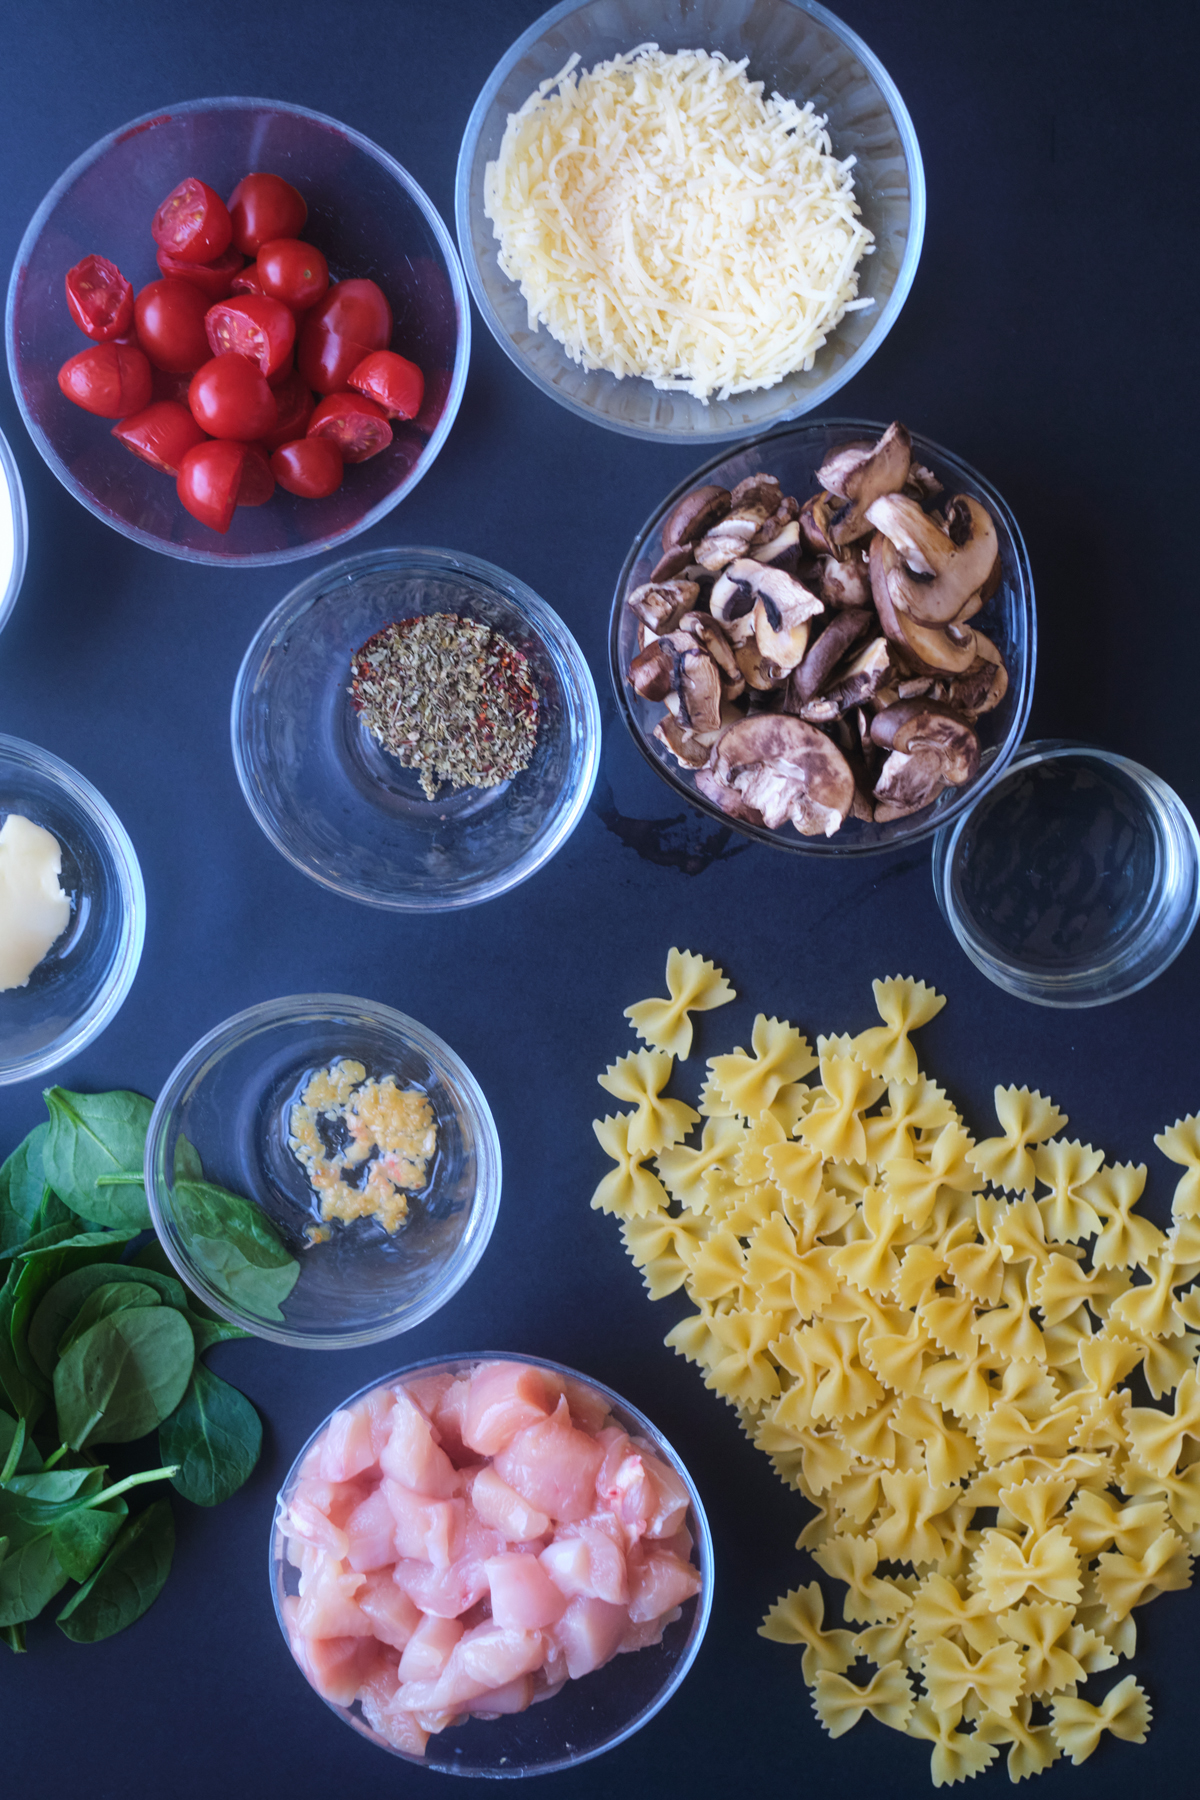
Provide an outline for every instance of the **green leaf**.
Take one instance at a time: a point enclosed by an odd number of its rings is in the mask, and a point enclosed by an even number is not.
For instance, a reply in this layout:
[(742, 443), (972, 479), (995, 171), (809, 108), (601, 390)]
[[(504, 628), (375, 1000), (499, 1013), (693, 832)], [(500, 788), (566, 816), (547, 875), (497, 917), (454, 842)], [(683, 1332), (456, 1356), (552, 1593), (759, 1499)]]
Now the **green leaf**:
[(158, 1426), (179, 1405), (190, 1378), (195, 1355), (193, 1335), (185, 1319), (170, 1307), (159, 1307), (118, 1313), (101, 1320), (78, 1338), (54, 1371), (54, 1393), (61, 1437), (77, 1451), (86, 1444), (130, 1442)]
[(180, 1464), (172, 1483), (183, 1496), (198, 1505), (213, 1506), (230, 1497), (248, 1479), (258, 1461), (262, 1440), (262, 1426), (254, 1407), (239, 1391), (210, 1373), (200, 1362), (196, 1364), (187, 1390), (179, 1406), (159, 1428), (159, 1444), (161, 1460)]
[(0, 1628), (0, 1640), (6, 1643), (10, 1649), (16, 1653), (24, 1653), (26, 1649), (24, 1624), (18, 1624)]
[(139, 1257), (129, 1264), (100, 1262), (79, 1268), (54, 1284), (43, 1297), (29, 1324), (27, 1335), (28, 1351), (44, 1376), (51, 1378), (60, 1353), (61, 1342), (89, 1295), (100, 1287), (116, 1282), (149, 1285), (159, 1294), (164, 1304), (182, 1312), (187, 1312), (188, 1299), (183, 1287), (173, 1275), (164, 1275), (145, 1267)]
[(81, 1222), (71, 1215), (69, 1220), (46, 1228), (30, 1235), (24, 1243), (7, 1252), (0, 1253), (0, 1263), (18, 1258), (55, 1245), (78, 1233)]
[(244, 1198), (207, 1182), (177, 1182), (173, 1191), (177, 1227), (190, 1252), (213, 1286), (239, 1307), (261, 1318), (283, 1321), (280, 1303), (288, 1296), (299, 1275), (299, 1262), (289, 1253), (262, 1211)]
[(60, 1278), (76, 1269), (107, 1260), (122, 1240), (114, 1234), (102, 1232), (94, 1234), (79, 1234), (44, 1249), (20, 1252), (14, 1268), (16, 1274), (9, 1328), (11, 1347), (17, 1367), (27, 1381), (48, 1394), (50, 1390), (48, 1381), (28, 1348), (27, 1333), (31, 1318), (43, 1296)]
[(151, 1221), (143, 1187), (135, 1181), (113, 1186), (98, 1186), (99, 1177), (142, 1169), (146, 1134), (153, 1107), (146, 1097), (122, 1090), (94, 1095), (79, 1095), (55, 1086), (44, 1093), (50, 1116), (50, 1130), (44, 1153), (46, 1176), (56, 1194), (84, 1217), (106, 1227), (150, 1228)]
[(87, 1580), (111, 1546), (128, 1514), (128, 1508), (123, 1499), (116, 1499), (109, 1508), (76, 1511), (68, 1515), (52, 1527), (53, 1547), (61, 1565), (72, 1579), (83, 1582)]
[(14, 1476), (4, 1485), (7, 1493), (53, 1505), (57, 1505), (77, 1497), (93, 1499), (104, 1487), (104, 1466), (85, 1465), (77, 1468), (60, 1468)]
[(19, 1624), (34, 1618), (65, 1584), (68, 1577), (55, 1552), (49, 1531), (42, 1531), (10, 1549), (0, 1567), (0, 1626)]
[(93, 1290), (74, 1319), (60, 1343), (59, 1355), (65, 1355), (76, 1340), (100, 1320), (116, 1313), (146, 1307), (156, 1307), (162, 1304), (161, 1296), (149, 1285), (145, 1283), (119, 1281), (105, 1284)]
[(19, 1247), (31, 1233), (46, 1184), (43, 1168), (43, 1148), (49, 1132), (48, 1123), (42, 1123), (33, 1129), (0, 1167), (0, 1252), (7, 1252)]
[[(16, 1419), (0, 1408), (0, 1469), (7, 1471), (12, 1454), (12, 1446), (20, 1437), (20, 1444), (15, 1463), (15, 1473), (36, 1472), (42, 1465), (41, 1456), (28, 1433), (25, 1421)], [(0, 1473), (0, 1487), (6, 1477)]]
[(95, 1573), (58, 1614), (58, 1624), (67, 1637), (77, 1642), (96, 1642), (124, 1628), (141, 1616), (157, 1597), (169, 1573), (174, 1545), (174, 1526), (169, 1501), (158, 1500), (124, 1526), (107, 1557)]
[(248, 1338), (253, 1335), (241, 1328), (217, 1319), (201, 1316), (189, 1309), (185, 1314), (192, 1329), (197, 1356), (202, 1355), (218, 1343)]
[(20, 1272), (20, 1265), (11, 1265), (6, 1279), (0, 1290), (0, 1400), (6, 1400), (14, 1415), (23, 1418), (31, 1428), (44, 1409), (45, 1396), (39, 1387), (24, 1375), (13, 1352), (11, 1327), (17, 1282)]
[(173, 1160), (175, 1181), (187, 1179), (202, 1181), (204, 1176), (201, 1160), (194, 1146), (185, 1137), (181, 1136), (176, 1141)]

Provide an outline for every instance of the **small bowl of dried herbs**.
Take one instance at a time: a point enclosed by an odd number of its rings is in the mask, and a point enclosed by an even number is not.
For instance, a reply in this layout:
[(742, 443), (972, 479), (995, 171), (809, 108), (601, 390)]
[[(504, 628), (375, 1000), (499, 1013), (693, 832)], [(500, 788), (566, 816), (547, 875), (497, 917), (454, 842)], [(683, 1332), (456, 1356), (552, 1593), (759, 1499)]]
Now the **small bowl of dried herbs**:
[(344, 896), (396, 911), (448, 911), (488, 900), (527, 879), (552, 857), (577, 825), (595, 783), (601, 728), (595, 687), (581, 650), (554, 611), (520, 580), (484, 560), (439, 549), (405, 548), (361, 554), (322, 570), (294, 589), (266, 619), (244, 657), (232, 700), (232, 735), (238, 780), (253, 815), (274, 846), (306, 875)]

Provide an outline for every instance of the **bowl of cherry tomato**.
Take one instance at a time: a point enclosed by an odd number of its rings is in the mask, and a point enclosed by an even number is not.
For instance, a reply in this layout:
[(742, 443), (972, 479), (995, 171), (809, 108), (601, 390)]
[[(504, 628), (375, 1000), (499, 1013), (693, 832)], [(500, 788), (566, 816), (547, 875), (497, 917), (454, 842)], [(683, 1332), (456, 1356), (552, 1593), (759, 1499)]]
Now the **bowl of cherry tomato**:
[(220, 98), (189, 102), (134, 121), (97, 143), (68, 169), (38, 208), (18, 252), (8, 292), (6, 339), (11, 382), (31, 437), (55, 475), (94, 515), (135, 541), (185, 560), (229, 566), (281, 564), (332, 549), (384, 518), (428, 470), (450, 430), (465, 386), (471, 332), (465, 280), (452, 239), (426, 194), (389, 154), (344, 124), (298, 106), (257, 99)]

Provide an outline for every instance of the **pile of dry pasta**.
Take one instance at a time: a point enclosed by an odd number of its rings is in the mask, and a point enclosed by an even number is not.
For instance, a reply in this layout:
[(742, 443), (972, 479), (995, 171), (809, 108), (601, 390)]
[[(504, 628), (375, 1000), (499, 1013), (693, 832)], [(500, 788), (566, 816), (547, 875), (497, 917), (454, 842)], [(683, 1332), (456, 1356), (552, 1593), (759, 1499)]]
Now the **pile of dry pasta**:
[[(1151, 1708), (1133, 1676), (1115, 1682), (1097, 1705), (1079, 1696), (1080, 1684), (1135, 1654), (1135, 1609), (1165, 1590), (1190, 1586), (1192, 1549), (1200, 1548), (1200, 1286), (1200, 1116), (1179, 1121), (1154, 1141), (1183, 1170), (1166, 1233), (1136, 1211), (1146, 1167), (1105, 1163), (1102, 1152), (1062, 1136), (1068, 1118), (1037, 1091), (997, 1087), (998, 1135), (975, 1141), (948, 1097), (920, 1071), (910, 1035), (945, 1004), (931, 988), (905, 977), (873, 982), (881, 1026), (809, 1042), (790, 1023), (758, 1015), (750, 1049), (710, 1058), (697, 1109), (662, 1092), (693, 1042), (690, 1015), (736, 997), (721, 972), (695, 954), (671, 950), (665, 997), (630, 1006), (626, 1015), (647, 1046), (620, 1058), (598, 1079), (627, 1109), (593, 1125), (614, 1164), (591, 1204), (620, 1218), (623, 1241), (655, 1300), (683, 1288), (697, 1306), (666, 1338), (731, 1406), (779, 1475), (817, 1508), (799, 1540), (826, 1575), (844, 1584), (844, 1627), (826, 1628), (818, 1582), (789, 1593), (768, 1612), (762, 1635), (803, 1648), (803, 1674), (822, 1725), (836, 1738), (867, 1714), (932, 1746), (933, 1784), (951, 1784), (984, 1770), (1003, 1749), (1014, 1782), (1065, 1756), (1084, 1762), (1105, 1732), (1144, 1742)], [(704, 1120), (698, 1146), (683, 1141)]]

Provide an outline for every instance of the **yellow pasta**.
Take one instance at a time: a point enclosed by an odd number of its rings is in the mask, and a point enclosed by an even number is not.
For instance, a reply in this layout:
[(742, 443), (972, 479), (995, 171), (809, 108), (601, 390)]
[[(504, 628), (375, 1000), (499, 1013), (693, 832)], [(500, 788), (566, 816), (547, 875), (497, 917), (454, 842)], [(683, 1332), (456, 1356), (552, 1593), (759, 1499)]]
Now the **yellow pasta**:
[(637, 1034), (653, 1048), (679, 1059), (686, 1059), (691, 1051), (693, 1032), (690, 1012), (713, 1010), (735, 999), (735, 992), (720, 970), (693, 953), (672, 948), (667, 955), (666, 976), (669, 997), (664, 1000), (653, 999), (638, 1003), (626, 1009), (625, 1014)]

